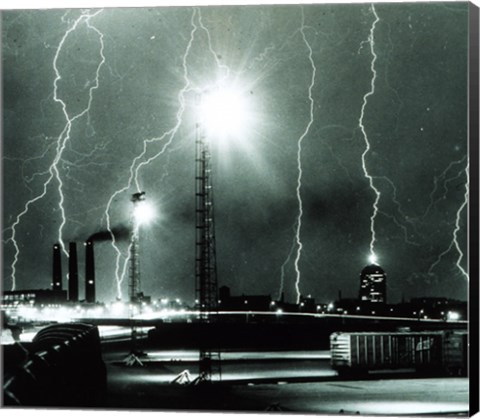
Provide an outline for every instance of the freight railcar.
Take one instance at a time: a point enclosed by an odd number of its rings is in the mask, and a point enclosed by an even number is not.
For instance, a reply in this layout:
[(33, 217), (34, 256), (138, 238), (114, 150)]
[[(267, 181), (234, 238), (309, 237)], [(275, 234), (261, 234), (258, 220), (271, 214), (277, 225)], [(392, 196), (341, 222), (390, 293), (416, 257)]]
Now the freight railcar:
[(468, 348), (468, 335), (467, 331), (454, 331), (452, 332), (445, 332), (443, 338), (443, 343), (442, 347), (443, 353), (443, 369), (450, 375), (467, 376)]
[(454, 331), (456, 332), (434, 331), (436, 332), (367, 332), (333, 333), (330, 337), (331, 361), (332, 367), (340, 373), (355, 373), (382, 370), (415, 369), (422, 371), (443, 372), (454, 375), (461, 375), (466, 373), (467, 352), (467, 332)]

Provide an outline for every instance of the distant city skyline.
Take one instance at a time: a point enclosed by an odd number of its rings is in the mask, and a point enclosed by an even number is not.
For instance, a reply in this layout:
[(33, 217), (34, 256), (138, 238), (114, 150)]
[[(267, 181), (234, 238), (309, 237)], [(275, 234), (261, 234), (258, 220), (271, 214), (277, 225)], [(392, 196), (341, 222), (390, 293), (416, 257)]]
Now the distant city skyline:
[[(151, 224), (140, 227), (139, 247), (142, 288), (147, 295), (194, 300), (195, 232), (195, 124), (200, 120), (197, 103), (199, 93), (206, 95), (220, 84), (241, 93), (247, 113), (227, 142), (216, 142), (217, 133), (208, 132), (212, 146), (218, 276), (218, 286), (228, 285), (235, 294), (269, 294), (275, 299), (283, 290), (288, 301), (295, 301), (299, 292), (325, 303), (336, 298), (339, 289), (345, 297), (358, 297), (359, 276), (373, 254), (386, 273), (388, 302), (419, 296), (446, 296), (466, 301), (468, 289), (467, 255), (468, 141), (467, 134), (468, 4), (418, 3), (364, 4), (272, 5), (259, 6), (134, 8), (2, 11), (3, 92), (3, 289), (47, 289), (52, 281), (52, 245), (63, 242), (66, 252), (70, 241), (78, 242), (80, 299), (85, 278), (83, 242), (96, 233), (103, 239), (95, 243), (96, 289), (98, 300), (128, 299), (128, 233), (131, 223), (131, 194), (144, 190), (157, 215)], [(231, 128), (236, 122), (228, 118), (243, 109), (219, 107), (213, 112)], [(63, 252), (63, 289), (67, 289), (68, 260)], [(113, 248), (109, 229), (116, 238)]]

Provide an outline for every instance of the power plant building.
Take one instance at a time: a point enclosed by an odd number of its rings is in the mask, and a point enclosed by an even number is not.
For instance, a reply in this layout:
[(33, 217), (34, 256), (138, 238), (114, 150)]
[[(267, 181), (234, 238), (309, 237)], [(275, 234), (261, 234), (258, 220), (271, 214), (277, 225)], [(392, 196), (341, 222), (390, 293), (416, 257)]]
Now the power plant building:
[(67, 290), (38, 289), (36, 290), (27, 290), (5, 291), (4, 290), (0, 300), (3, 307), (30, 306), (43, 306), (64, 304), (67, 300)]
[(360, 274), (360, 282), (359, 299), (361, 302), (374, 303), (386, 303), (386, 273), (381, 267), (375, 264), (372, 264), (365, 267)]

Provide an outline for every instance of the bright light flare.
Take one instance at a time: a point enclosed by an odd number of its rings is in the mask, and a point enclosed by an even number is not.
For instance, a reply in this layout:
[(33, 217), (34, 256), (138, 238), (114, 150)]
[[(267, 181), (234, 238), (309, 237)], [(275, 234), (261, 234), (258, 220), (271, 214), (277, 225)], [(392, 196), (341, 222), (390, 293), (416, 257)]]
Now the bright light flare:
[(151, 223), (155, 219), (156, 215), (155, 210), (152, 205), (151, 205), (146, 201), (141, 201), (136, 203), (134, 209), (133, 214), (136, 226), (145, 225)]
[(233, 88), (220, 88), (210, 92), (204, 93), (201, 98), (200, 111), (200, 117), (201, 117), (208, 135), (214, 136), (221, 141), (228, 138), (241, 139), (244, 137), (246, 129), (250, 124), (251, 116), (250, 104), (245, 93), (239, 89)]
[(373, 253), (371, 253), (369, 257), (369, 260), (371, 264), (375, 264), (376, 265), (378, 261), (378, 260), (377, 256)]
[(460, 313), (452, 311), (449, 311), (447, 314), (447, 320), (452, 321), (457, 321), (461, 319)]

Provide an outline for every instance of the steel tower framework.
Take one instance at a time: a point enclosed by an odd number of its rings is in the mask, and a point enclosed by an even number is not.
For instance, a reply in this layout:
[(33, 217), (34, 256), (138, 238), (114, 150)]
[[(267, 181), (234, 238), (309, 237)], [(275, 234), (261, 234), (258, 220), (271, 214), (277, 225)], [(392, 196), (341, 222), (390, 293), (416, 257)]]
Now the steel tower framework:
[(133, 208), (131, 224), (131, 230), (129, 250), (129, 295), (130, 299), (131, 337), (131, 349), (130, 353), (124, 360), (125, 364), (129, 366), (136, 365), (143, 365), (138, 356), (142, 354), (138, 348), (138, 344), (137, 340), (138, 336), (138, 332), (137, 327), (133, 321), (134, 309), (134, 305), (141, 302), (143, 295), (141, 291), (140, 270), (139, 245), (139, 224), (135, 217), (135, 212), (140, 202), (145, 200), (145, 192), (139, 192), (132, 195), (131, 200), (133, 204)]
[[(216, 317), (211, 315), (218, 311), (218, 294), (216, 260), (214, 217), (213, 192), (212, 186), (210, 145), (203, 132), (201, 124), (196, 123), (196, 174), (195, 178), (196, 206), (196, 262), (195, 267), (196, 289), (196, 300), (201, 330), (205, 332), (205, 325), (214, 322)], [(211, 347), (213, 342), (208, 342), (204, 336), (200, 339), (199, 368), (199, 381), (211, 382), (212, 378), (221, 379), (220, 351)]]
[[(130, 241), (130, 250), (129, 255), (130, 259), (129, 270), (129, 296), (132, 303), (138, 302), (138, 301), (141, 296), (140, 264), (139, 255), (139, 226), (135, 220), (135, 216), (132, 216), (132, 227)], [(132, 195), (131, 200), (134, 206), (134, 212), (137, 205), (145, 199), (145, 192), (137, 193)]]
[(129, 287), (129, 293), (131, 303), (137, 302), (140, 292), (141, 287), (140, 276), (139, 253), (138, 233), (138, 229), (134, 229), (131, 234), (130, 247), (130, 263), (129, 272), (130, 276)]

